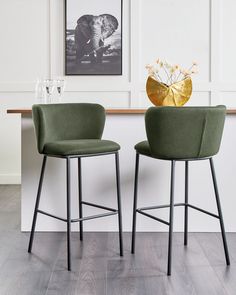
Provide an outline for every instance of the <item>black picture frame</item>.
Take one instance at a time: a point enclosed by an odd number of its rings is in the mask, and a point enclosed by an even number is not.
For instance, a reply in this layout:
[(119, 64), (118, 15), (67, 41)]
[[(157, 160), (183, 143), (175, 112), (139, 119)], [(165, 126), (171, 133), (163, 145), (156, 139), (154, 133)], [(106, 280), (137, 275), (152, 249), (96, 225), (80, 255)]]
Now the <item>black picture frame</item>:
[[(123, 17), (123, 0), (69, 0), (65, 0), (65, 71), (65, 75), (70, 76), (105, 75), (122, 75), (123, 67)], [(96, 4), (99, 9), (96, 10), (96, 7), (89, 5), (91, 1)], [(119, 7), (115, 13), (109, 13), (110, 11), (114, 12), (114, 7)], [(78, 8), (78, 18), (76, 12), (76, 7), (84, 8), (80, 10)], [(97, 40), (98, 32), (101, 33), (101, 38)], [(108, 3), (110, 7), (106, 5)]]

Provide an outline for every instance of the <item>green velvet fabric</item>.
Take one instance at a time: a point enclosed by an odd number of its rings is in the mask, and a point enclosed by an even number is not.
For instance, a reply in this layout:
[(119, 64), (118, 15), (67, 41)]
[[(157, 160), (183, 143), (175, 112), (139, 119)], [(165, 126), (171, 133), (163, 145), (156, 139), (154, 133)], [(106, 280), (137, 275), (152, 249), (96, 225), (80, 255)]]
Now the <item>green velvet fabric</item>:
[(217, 106), (215, 107), (152, 107), (147, 110), (145, 117), (146, 130), (148, 142), (142, 142), (136, 145), (135, 148), (139, 153), (156, 158), (165, 159), (184, 159), (201, 158), (213, 156), (219, 151), (224, 125), (226, 110), (225, 106)]
[(135, 145), (135, 149), (141, 154), (152, 157), (152, 156), (149, 145), (148, 141), (142, 141)]
[(95, 154), (99, 153), (114, 152), (119, 150), (120, 146), (116, 143), (112, 141), (106, 140), (87, 139), (83, 140), (79, 139), (81, 140), (70, 140), (58, 141), (45, 144), (44, 149), (44, 154), (59, 155), (65, 156), (72, 155)]
[[(38, 149), (39, 153), (57, 154), (62, 153), (61, 155), (70, 155), (70, 151), (74, 155), (76, 151), (81, 151), (84, 155), (86, 152), (86, 147), (88, 153), (97, 151), (98, 153), (118, 149), (120, 148), (117, 144), (104, 141), (102, 144), (101, 139), (105, 122), (105, 111), (102, 105), (86, 103), (68, 103), (64, 104), (50, 104), (34, 105), (32, 108), (33, 119), (34, 123)], [(85, 140), (95, 140), (93, 141), (87, 141)]]

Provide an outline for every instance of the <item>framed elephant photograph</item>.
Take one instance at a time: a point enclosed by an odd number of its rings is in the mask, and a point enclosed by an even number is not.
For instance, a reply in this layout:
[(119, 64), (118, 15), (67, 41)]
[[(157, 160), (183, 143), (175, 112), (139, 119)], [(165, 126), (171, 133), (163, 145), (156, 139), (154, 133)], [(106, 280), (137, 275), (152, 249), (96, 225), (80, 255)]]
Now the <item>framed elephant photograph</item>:
[(65, 0), (65, 75), (122, 75), (122, 0)]

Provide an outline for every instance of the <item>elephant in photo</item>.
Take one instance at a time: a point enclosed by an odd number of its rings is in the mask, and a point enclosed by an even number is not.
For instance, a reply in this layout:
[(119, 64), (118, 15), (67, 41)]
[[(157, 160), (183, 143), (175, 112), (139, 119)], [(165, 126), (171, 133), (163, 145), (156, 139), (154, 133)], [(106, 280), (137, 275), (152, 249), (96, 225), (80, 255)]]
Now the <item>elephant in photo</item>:
[(104, 46), (104, 40), (113, 34), (117, 30), (118, 26), (118, 20), (113, 16), (109, 14), (103, 14), (98, 16), (90, 15), (84, 15), (78, 19), (77, 24), (75, 31), (75, 38), (76, 60), (78, 64), (81, 61), (85, 55), (89, 55), (92, 63), (97, 63), (102, 61), (103, 54), (111, 45)]

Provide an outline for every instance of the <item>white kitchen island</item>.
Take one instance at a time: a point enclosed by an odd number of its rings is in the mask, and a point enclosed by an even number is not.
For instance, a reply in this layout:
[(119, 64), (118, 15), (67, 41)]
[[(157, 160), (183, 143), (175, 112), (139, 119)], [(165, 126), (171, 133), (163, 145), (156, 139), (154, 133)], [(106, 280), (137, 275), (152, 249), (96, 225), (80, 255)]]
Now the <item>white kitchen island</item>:
[[(131, 111), (109, 110), (107, 116), (103, 138), (116, 141), (121, 145), (120, 158), (121, 180), (121, 192), (123, 215), (123, 231), (131, 231), (132, 219), (133, 189), (135, 157), (134, 144), (145, 139), (144, 110)], [(21, 204), (21, 231), (29, 231), (31, 227), (32, 217), (43, 156), (37, 152), (32, 119), (31, 110), (8, 110), (8, 113), (21, 115), (22, 141), (22, 181)], [(225, 128), (220, 152), (215, 158), (215, 165), (225, 224), (226, 231), (236, 231), (236, 226), (235, 210), (236, 206), (236, 158), (235, 154), (236, 148), (236, 117), (234, 112), (228, 112), (226, 119)], [(83, 200), (111, 207), (116, 207), (115, 161), (113, 154), (102, 157), (82, 158)], [(169, 203), (170, 162), (141, 157), (140, 162), (140, 167), (138, 207)], [(40, 204), (40, 209), (62, 217), (66, 217), (66, 188), (65, 159), (48, 158)], [(190, 163), (189, 173), (190, 179), (189, 198), (191, 203), (216, 213), (216, 206), (208, 161), (198, 161)], [(196, 211), (189, 209), (189, 231), (207, 232), (220, 230), (218, 220)], [(117, 216), (111, 216), (84, 222), (84, 231), (118, 231)], [(39, 214), (36, 231), (66, 231), (66, 224), (58, 220)], [(78, 217), (78, 208), (77, 159), (72, 159), (72, 218)], [(137, 225), (137, 231), (167, 231), (168, 227), (138, 214)], [(176, 172), (176, 193), (175, 198), (176, 202), (182, 202), (184, 197), (184, 164), (178, 161)], [(178, 207), (175, 210), (175, 231), (183, 231), (183, 209)], [(104, 211), (94, 208), (84, 206), (84, 216)], [(156, 210), (157, 217), (168, 218), (168, 209)], [(77, 231), (79, 227), (78, 224), (72, 224), (72, 230)]]

